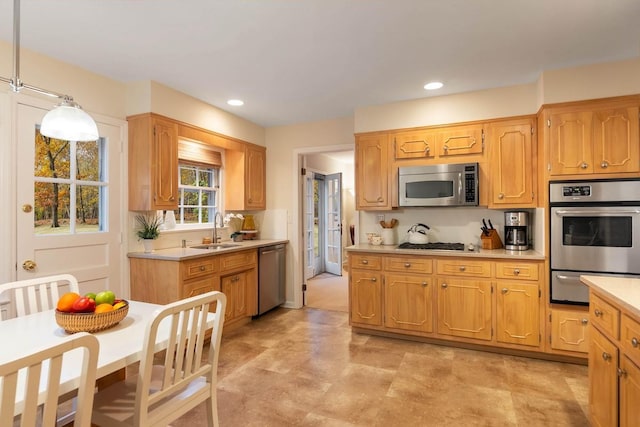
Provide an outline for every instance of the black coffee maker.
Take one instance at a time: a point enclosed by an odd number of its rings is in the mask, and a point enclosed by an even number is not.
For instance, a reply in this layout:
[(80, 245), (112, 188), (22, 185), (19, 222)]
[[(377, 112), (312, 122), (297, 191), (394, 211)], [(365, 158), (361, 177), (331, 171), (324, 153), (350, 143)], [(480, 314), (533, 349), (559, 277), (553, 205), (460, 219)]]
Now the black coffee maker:
[(529, 249), (529, 223), (528, 212), (520, 211), (513, 212), (505, 212), (505, 250), (516, 250), (520, 251)]

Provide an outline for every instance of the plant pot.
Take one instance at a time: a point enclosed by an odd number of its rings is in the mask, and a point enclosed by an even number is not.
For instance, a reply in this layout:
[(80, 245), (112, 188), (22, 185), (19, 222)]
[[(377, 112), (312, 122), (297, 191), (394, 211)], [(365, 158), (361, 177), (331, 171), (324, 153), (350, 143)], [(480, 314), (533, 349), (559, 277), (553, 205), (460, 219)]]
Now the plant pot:
[(151, 253), (153, 249), (153, 239), (143, 239), (142, 241), (144, 248), (144, 253)]

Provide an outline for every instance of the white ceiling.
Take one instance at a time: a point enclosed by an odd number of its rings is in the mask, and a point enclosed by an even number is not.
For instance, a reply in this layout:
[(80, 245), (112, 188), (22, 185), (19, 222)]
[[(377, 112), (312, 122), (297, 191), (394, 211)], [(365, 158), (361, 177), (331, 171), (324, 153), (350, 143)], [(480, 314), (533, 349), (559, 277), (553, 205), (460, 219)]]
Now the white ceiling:
[[(534, 82), (544, 70), (640, 57), (640, 1), (632, 0), (23, 0), (21, 4), (21, 46), (124, 82), (154, 80), (266, 127), (349, 116), (356, 107)], [(0, 39), (12, 42), (12, 0), (0, 1)], [(430, 80), (441, 80), (447, 86), (430, 94), (421, 87)], [(225, 102), (230, 98), (244, 99), (244, 107), (230, 107)]]

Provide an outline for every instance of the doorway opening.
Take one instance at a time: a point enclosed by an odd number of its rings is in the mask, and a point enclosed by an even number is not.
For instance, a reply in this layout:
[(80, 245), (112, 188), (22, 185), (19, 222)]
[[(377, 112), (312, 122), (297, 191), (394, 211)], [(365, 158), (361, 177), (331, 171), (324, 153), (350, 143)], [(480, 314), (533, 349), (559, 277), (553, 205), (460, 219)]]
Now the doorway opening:
[(304, 283), (303, 304), (313, 308), (341, 311), (348, 311), (348, 280), (344, 266), (346, 259), (344, 247), (353, 244), (348, 230), (354, 226), (355, 208), (353, 185), (353, 151), (318, 153), (304, 155), (302, 159), (303, 167), (302, 181), (303, 205), (301, 210), (304, 240)]

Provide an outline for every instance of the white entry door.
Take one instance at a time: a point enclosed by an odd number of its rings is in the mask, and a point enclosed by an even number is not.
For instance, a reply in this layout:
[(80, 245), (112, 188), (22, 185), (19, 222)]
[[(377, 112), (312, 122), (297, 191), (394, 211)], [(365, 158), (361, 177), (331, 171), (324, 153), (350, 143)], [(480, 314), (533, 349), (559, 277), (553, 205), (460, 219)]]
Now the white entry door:
[(121, 255), (122, 247), (123, 198), (121, 193), (122, 149), (125, 128), (124, 124), (104, 123), (98, 122), (99, 140), (91, 142), (64, 141), (42, 137), (39, 132), (39, 124), (47, 110), (31, 105), (17, 104), (17, 172), (16, 177), (17, 211), (16, 215), (17, 231), (16, 255), (18, 280), (64, 273), (70, 273), (78, 278), (82, 293), (111, 289), (118, 295), (128, 297), (128, 289), (124, 290)]
[(314, 243), (314, 233), (316, 228), (314, 225), (314, 185), (313, 172), (306, 170), (303, 176), (304, 183), (303, 186), (303, 225), (304, 257), (304, 281), (314, 276), (314, 262), (315, 258)]
[(342, 173), (327, 175), (325, 179), (325, 197), (326, 217), (325, 221), (326, 227), (326, 233), (325, 270), (330, 273), (337, 275), (342, 275), (342, 206), (341, 202), (342, 192)]

